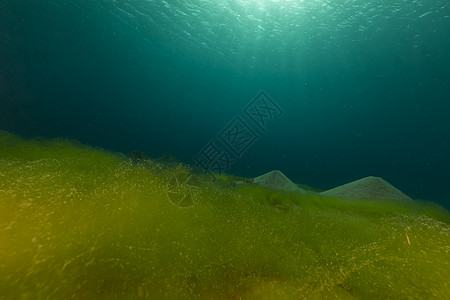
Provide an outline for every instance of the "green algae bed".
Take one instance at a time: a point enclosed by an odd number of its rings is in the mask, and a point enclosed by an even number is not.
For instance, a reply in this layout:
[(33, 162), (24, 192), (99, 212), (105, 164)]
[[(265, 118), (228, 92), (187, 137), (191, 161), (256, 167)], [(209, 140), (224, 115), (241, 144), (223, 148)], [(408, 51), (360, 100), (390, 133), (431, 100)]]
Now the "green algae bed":
[[(389, 298), (393, 299), (416, 298), (450, 299), (450, 213), (437, 205), (421, 202), (363, 201), (327, 198), (314, 194), (288, 194), (251, 186), (230, 187), (223, 183), (228, 177), (212, 182), (198, 175), (195, 185), (173, 186), (173, 178), (189, 178), (191, 170), (186, 166), (147, 160), (136, 162), (114, 153), (92, 148), (68, 140), (25, 140), (5, 132), (0, 132), (0, 299), (7, 299), (234, 299), (258, 299)], [(192, 204), (185, 208), (174, 205), (174, 188), (180, 197), (189, 194)]]

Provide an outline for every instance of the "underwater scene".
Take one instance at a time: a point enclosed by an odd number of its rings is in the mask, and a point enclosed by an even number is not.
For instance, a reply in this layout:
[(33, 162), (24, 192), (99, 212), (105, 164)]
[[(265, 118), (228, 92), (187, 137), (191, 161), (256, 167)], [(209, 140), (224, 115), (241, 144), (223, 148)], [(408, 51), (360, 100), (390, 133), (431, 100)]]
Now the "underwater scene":
[(38, 0), (0, 0), (0, 299), (450, 299), (450, 2), (442, 0), (223, 0)]

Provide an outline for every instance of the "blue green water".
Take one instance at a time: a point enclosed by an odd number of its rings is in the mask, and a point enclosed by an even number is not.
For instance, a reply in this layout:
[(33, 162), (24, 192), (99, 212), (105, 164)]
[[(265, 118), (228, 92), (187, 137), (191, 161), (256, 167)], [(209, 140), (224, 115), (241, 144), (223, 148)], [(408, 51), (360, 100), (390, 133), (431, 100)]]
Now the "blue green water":
[[(449, 208), (450, 150), (450, 5), (447, 1), (387, 1), (240, 0), (218, 1), (207, 0), (187, 1), (102, 0), (54, 1), (0, 0), (0, 129), (28, 137), (68, 137), (90, 145), (124, 153), (140, 150), (155, 158), (168, 152), (188, 164), (210, 140), (218, 140), (219, 134), (238, 115), (251, 126), (258, 137), (229, 168), (229, 173), (252, 177), (278, 168), (295, 181), (323, 189), (327, 189), (370, 175), (382, 177), (412, 197), (437, 202)], [(265, 91), (284, 113), (267, 123), (264, 131), (249, 120), (243, 110), (260, 91)]]

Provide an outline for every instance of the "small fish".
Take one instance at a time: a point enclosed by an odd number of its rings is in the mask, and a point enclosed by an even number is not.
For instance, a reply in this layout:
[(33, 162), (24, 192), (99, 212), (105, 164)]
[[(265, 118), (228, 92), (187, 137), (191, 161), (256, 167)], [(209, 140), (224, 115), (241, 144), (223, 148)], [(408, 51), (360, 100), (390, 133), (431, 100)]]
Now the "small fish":
[(432, 13), (431, 11), (424, 13), (417, 18), (422, 18)]

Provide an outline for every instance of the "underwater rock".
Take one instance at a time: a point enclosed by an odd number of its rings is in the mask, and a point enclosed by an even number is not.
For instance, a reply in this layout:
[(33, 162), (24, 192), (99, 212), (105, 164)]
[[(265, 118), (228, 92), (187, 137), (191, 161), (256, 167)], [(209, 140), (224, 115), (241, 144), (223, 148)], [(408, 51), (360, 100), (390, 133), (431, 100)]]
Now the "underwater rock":
[[(182, 166), (188, 169), (192, 172), (193, 171), (193, 167), (179, 160), (170, 154), (167, 153), (162, 156), (155, 159), (154, 161), (165, 167), (170, 168), (174, 168)], [(202, 174), (199, 172), (197, 172), (197, 174)]]
[(297, 184), (299, 183), (295, 184), (300, 188), (307, 192), (318, 193), (323, 192), (324, 190), (304, 184)]
[(254, 178), (253, 183), (262, 186), (272, 189), (286, 191), (290, 192), (295, 191), (299, 191), (304, 192), (304, 190), (291, 181), (288, 177), (278, 170), (273, 171), (269, 172), (258, 177)]
[(134, 151), (130, 153), (126, 155), (126, 156), (134, 161), (147, 160), (149, 159), (149, 157), (146, 153), (139, 151)]
[(181, 162), (173, 156), (172, 155), (167, 153), (162, 156), (158, 158), (157, 159), (158, 162), (170, 164), (181, 164)]
[(411, 198), (398, 189), (393, 186), (383, 179), (379, 177), (369, 176), (326, 191), (319, 193), (326, 196), (341, 197), (349, 198), (366, 199), (375, 199), (398, 200), (412, 200)]

